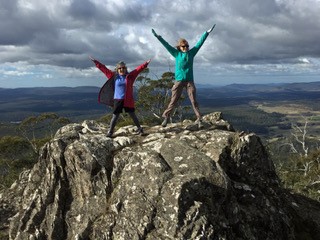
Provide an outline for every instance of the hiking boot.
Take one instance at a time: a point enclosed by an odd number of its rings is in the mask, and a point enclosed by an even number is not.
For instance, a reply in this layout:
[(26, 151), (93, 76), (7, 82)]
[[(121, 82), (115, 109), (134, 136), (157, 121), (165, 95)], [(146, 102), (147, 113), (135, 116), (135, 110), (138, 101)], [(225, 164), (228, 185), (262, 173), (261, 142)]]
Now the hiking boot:
[(136, 135), (143, 135), (144, 133), (143, 128), (139, 128), (136, 133), (138, 134)]
[(196, 124), (202, 121), (202, 119), (201, 118), (197, 118), (195, 121)]
[(197, 125), (198, 123), (198, 128), (202, 128), (203, 126), (201, 118), (198, 118), (195, 122)]
[(168, 118), (165, 118), (163, 122), (161, 124), (162, 127), (166, 127), (168, 122)]
[(113, 134), (113, 132), (108, 132), (106, 136), (111, 138)]

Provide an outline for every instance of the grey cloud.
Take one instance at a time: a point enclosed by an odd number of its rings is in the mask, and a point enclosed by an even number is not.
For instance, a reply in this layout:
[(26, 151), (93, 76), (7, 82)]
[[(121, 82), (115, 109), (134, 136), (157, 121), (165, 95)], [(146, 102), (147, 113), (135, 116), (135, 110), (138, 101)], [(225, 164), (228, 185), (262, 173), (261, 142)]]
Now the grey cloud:
[(35, 37), (36, 33), (40, 31), (45, 33), (49, 33), (55, 30), (54, 25), (48, 18), (47, 14), (40, 11), (31, 11), (26, 13), (21, 11), (17, 6), (17, 1), (6, 1), (2, 0), (1, 5), (4, 8), (0, 10), (1, 13), (0, 18), (0, 45), (22, 45), (27, 44)]
[[(226, 5), (221, 10), (223, 14), (219, 16), (215, 36), (217, 44), (216, 48), (223, 48), (215, 50), (218, 55), (216, 60), (225, 62), (248, 63), (258, 62), (262, 63), (271, 62), (290, 61), (290, 59), (305, 56), (320, 57), (320, 45), (315, 43), (320, 36), (320, 26), (318, 18), (310, 12), (302, 9), (297, 10), (291, 5), (283, 1), (284, 4), (279, 4), (278, 1), (252, 1), (248, 0), (239, 2), (228, 0)], [(213, 56), (210, 60), (214, 60)], [(320, 10), (319, 6), (316, 7)]]
[[(17, 7), (17, 0), (0, 0), (1, 4), (0, 27), (0, 45), (10, 45), (25, 46), (29, 49), (28, 60), (33, 63), (45, 62), (53, 65), (86, 68), (92, 66), (87, 56), (92, 55), (108, 65), (122, 59), (129, 62), (135, 63), (161, 51), (161, 58), (153, 60), (161, 65), (166, 66), (170, 54), (163, 54), (164, 49), (151, 34), (152, 27), (170, 43), (174, 45), (179, 37), (185, 37), (191, 45), (195, 44), (201, 34), (216, 22), (216, 29), (210, 35), (198, 55), (202, 56), (201, 60), (213, 63), (261, 63), (289, 62), (300, 57), (320, 58), (320, 46), (318, 42), (320, 35), (320, 1), (307, 0), (314, 8), (295, 6), (292, 1), (270, 0), (220, 0), (212, 1), (202, 0), (194, 1), (180, 0), (174, 1), (170, 0), (146, 1), (139, 0), (129, 1), (123, 6), (118, 6), (110, 0), (99, 4), (89, 0), (73, 0), (70, 5), (56, 10), (54, 15), (50, 15), (42, 9), (32, 9), (28, 12), (22, 11)], [(138, 41), (138, 37), (128, 45), (124, 39), (130, 26), (134, 26), (139, 30), (135, 34), (139, 34), (146, 39), (147, 43), (143, 44)], [(142, 49), (138, 54), (133, 51), (133, 45)], [(11, 60), (18, 59), (18, 53), (11, 55)], [(26, 59), (26, 52), (22, 52), (20, 57)], [(295, 2), (303, 5), (303, 0)]]
[(10, 16), (16, 9), (17, 11), (17, 4), (18, 0), (13, 0), (9, 1), (5, 0), (0, 0), (1, 10), (0, 8), (1, 16), (6, 17)]
[(89, 0), (73, 0), (68, 10), (68, 13), (75, 18), (84, 19), (88, 19), (93, 18), (96, 14), (96, 6)]

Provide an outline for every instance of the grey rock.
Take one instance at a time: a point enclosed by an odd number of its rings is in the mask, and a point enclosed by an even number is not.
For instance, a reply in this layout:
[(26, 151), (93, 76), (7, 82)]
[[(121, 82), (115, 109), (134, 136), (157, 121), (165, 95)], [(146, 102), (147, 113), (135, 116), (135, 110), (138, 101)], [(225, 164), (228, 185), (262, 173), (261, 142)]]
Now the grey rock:
[(60, 129), (52, 140), (45, 145), (37, 163), (31, 170), (22, 173), (18, 181), (8, 190), (0, 194), (1, 226), (8, 231), (10, 239), (143, 239), (151, 240), (162, 239), (320, 239), (320, 203), (291, 193), (281, 187), (272, 162), (269, 158), (259, 137), (254, 134), (238, 134), (227, 121), (223, 120), (221, 113), (213, 113), (203, 117), (203, 124), (200, 130), (192, 121), (169, 124), (165, 129), (159, 126), (151, 127), (144, 126), (147, 136), (133, 135), (133, 126), (120, 128), (112, 139), (105, 136), (108, 127), (92, 121), (86, 121), (81, 124), (70, 124)]

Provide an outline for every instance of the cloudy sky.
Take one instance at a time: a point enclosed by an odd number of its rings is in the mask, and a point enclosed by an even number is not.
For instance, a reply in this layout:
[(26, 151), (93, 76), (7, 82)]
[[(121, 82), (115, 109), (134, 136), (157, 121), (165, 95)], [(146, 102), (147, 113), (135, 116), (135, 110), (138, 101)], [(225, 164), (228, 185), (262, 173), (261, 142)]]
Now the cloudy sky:
[(215, 24), (217, 25), (196, 56), (194, 64), (195, 82), (205, 84), (224, 85), (234, 83), (268, 83), (320, 81), (320, 0), (169, 0), (53, 0), (49, 1), (37, 0), (0, 0), (0, 87), (10, 88), (42, 86), (101, 86), (105, 80), (103, 75), (93, 65), (87, 56), (92, 56), (111, 68), (120, 60), (124, 60), (131, 70), (148, 59), (153, 59), (149, 66), (151, 79), (159, 79), (162, 73), (174, 69), (174, 60), (151, 33), (152, 27), (173, 46), (180, 37), (186, 38), (192, 47), (198, 40), (202, 33)]

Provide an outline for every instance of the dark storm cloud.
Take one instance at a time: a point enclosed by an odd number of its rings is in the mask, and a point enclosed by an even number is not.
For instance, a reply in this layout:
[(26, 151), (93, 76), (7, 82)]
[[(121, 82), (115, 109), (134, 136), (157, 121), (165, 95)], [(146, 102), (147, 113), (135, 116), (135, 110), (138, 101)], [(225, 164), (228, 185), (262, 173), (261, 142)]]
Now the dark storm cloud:
[(22, 12), (18, 5), (16, 0), (10, 1), (1, 0), (0, 19), (0, 45), (26, 45), (35, 38), (40, 31), (44, 34), (49, 34), (56, 33), (54, 23), (49, 20), (45, 12), (32, 10), (27, 12)]
[(174, 45), (179, 37), (185, 37), (191, 45), (195, 44), (202, 33), (216, 23), (216, 28), (209, 37), (199, 53), (196, 61), (202, 64), (216, 64), (220, 63), (237, 64), (291, 63), (302, 57), (320, 58), (320, 46), (318, 42), (320, 35), (320, 2), (316, 0), (215, 0), (199, 0), (195, 1), (183, 0), (135, 0), (131, 1), (117, 0), (75, 0), (65, 1), (59, 0), (48, 2), (37, 0), (0, 0), (1, 7), (0, 12), (0, 62), (15, 62), (23, 60), (31, 64), (44, 64), (80, 68), (88, 68), (92, 65), (87, 56), (91, 55), (111, 65), (120, 59), (136, 63), (153, 56), (153, 62), (160, 66), (167, 66), (170, 57), (151, 33), (151, 28), (155, 28), (170, 44)]
[(74, 0), (70, 5), (68, 12), (72, 17), (79, 19), (84, 19), (84, 20), (93, 18), (95, 15), (97, 10), (96, 7), (91, 1), (87, 0)]

